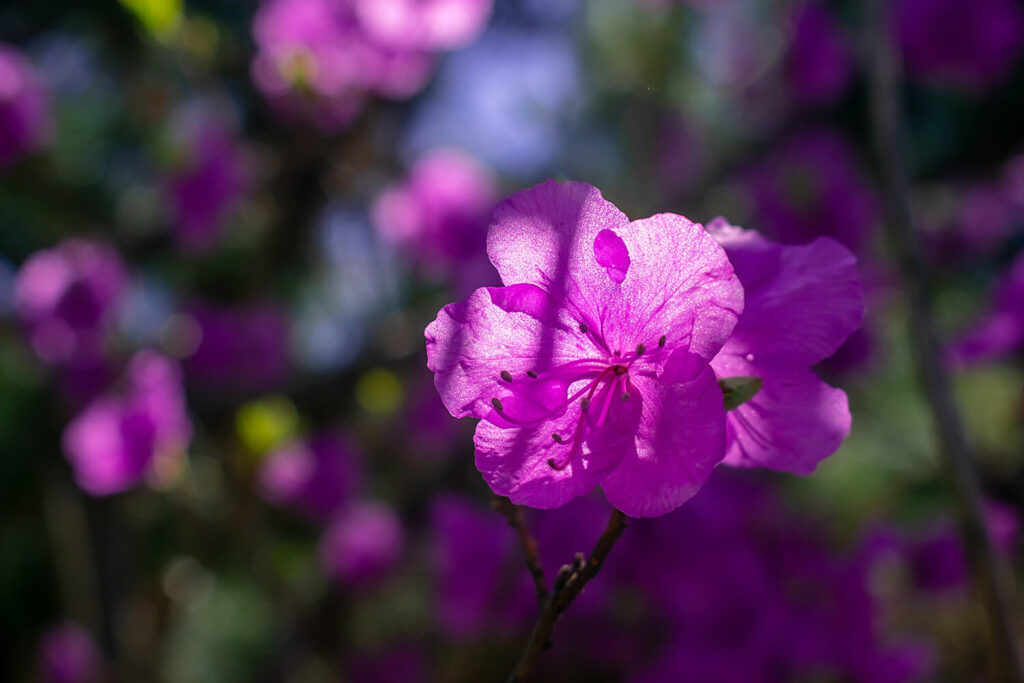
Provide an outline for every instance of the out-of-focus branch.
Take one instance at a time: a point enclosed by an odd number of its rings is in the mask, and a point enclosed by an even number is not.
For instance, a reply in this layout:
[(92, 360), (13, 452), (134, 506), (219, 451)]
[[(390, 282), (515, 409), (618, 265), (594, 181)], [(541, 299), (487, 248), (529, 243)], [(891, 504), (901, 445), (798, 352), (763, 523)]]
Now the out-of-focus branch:
[(612, 548), (625, 529), (626, 517), (621, 511), (613, 510), (606, 527), (589, 558), (585, 559), (582, 553), (577, 553), (572, 565), (564, 565), (560, 570), (555, 580), (552, 592), (544, 604), (540, 615), (531, 633), (529, 641), (514, 670), (507, 679), (508, 683), (521, 683), (528, 680), (533, 673), (543, 652), (550, 647), (552, 634), (557, 621), (583, 589), (588, 582), (596, 576)]
[(998, 680), (1024, 683), (1024, 676), (1013, 616), (1013, 585), (1008, 569), (996, 550), (985, 525), (981, 495), (971, 451), (953, 394), (933, 321), (928, 275), (915, 236), (908, 190), (908, 173), (904, 156), (904, 135), (899, 92), (899, 69), (886, 20), (887, 8), (884, 0), (871, 0), (868, 4), (864, 50), (868, 62), (872, 124), (883, 180), (888, 236), (899, 260), (909, 301), (910, 331), (915, 350), (919, 383), (933, 415), (946, 466), (952, 479), (958, 503), (961, 531), (975, 581), (982, 593), (988, 614)]
[(537, 544), (527, 526), (521, 509), (515, 505), (506, 497), (494, 494), (492, 498), (492, 506), (504, 514), (508, 520), (509, 525), (514, 529), (519, 537), (524, 552), (526, 564), (534, 582), (538, 603), (542, 609), (549, 594)]

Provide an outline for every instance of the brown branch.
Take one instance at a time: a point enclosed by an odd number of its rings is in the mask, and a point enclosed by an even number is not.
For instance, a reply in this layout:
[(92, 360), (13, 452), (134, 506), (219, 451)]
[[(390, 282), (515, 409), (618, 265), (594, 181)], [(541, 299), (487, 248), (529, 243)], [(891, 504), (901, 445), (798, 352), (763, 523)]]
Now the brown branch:
[(919, 382), (933, 416), (944, 460), (955, 490), (963, 539), (974, 579), (980, 589), (987, 609), (996, 670), (996, 680), (1024, 683), (1024, 676), (1012, 610), (1013, 598), (1012, 580), (1002, 558), (996, 551), (985, 524), (980, 488), (974, 468), (974, 461), (959, 412), (954, 400), (938, 337), (933, 323), (929, 279), (915, 236), (908, 189), (908, 173), (904, 156), (903, 123), (900, 108), (898, 62), (889, 38), (891, 34), (886, 24), (887, 2), (874, 0), (868, 4), (870, 16), (867, 22), (864, 49), (869, 59), (870, 97), (873, 128), (883, 179), (889, 237), (898, 257), (909, 298), (910, 333), (915, 347)]
[(626, 519), (624, 514), (618, 510), (613, 510), (606, 527), (589, 558), (585, 560), (582, 553), (577, 553), (572, 566), (564, 564), (555, 580), (552, 593), (544, 604), (542, 611), (531, 633), (530, 638), (514, 670), (507, 679), (508, 683), (522, 683), (528, 680), (533, 673), (541, 656), (551, 646), (551, 636), (558, 620), (584, 588), (587, 583), (596, 576), (612, 548), (625, 529)]
[(534, 582), (538, 604), (542, 609), (549, 594), (542, 564), (540, 559), (538, 546), (527, 526), (521, 509), (515, 505), (506, 497), (493, 494), (492, 499), (492, 506), (503, 513), (507, 517), (509, 525), (514, 529), (519, 537), (524, 552), (526, 564)]

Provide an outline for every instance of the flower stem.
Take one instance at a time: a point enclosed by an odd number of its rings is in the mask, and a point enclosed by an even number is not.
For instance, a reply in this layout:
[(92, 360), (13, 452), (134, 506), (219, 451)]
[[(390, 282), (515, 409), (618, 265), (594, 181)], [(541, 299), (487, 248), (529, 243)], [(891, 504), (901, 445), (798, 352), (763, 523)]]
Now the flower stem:
[(544, 604), (548, 597), (548, 590), (542, 564), (540, 560), (538, 546), (527, 526), (521, 509), (515, 505), (506, 497), (494, 494), (492, 498), (492, 506), (502, 512), (507, 518), (510, 526), (514, 528), (521, 541), (527, 566), (534, 581), (538, 604), (543, 608)]
[(572, 565), (564, 565), (560, 570), (552, 592), (544, 603), (537, 621), (533, 628), (528, 642), (515, 668), (508, 678), (508, 683), (524, 683), (532, 675), (541, 656), (551, 646), (551, 637), (557, 621), (583, 589), (588, 582), (596, 576), (612, 548), (625, 529), (626, 523), (626, 516), (618, 510), (613, 510), (606, 527), (590, 555), (585, 561), (579, 552)]
[(1012, 580), (1002, 557), (997, 553), (984, 521), (982, 499), (973, 459), (959, 411), (955, 403), (933, 320), (928, 275), (915, 238), (908, 188), (908, 173), (904, 156), (903, 124), (900, 109), (898, 62), (888, 36), (892, 35), (886, 23), (887, 3), (882, 0), (869, 2), (864, 49), (869, 61), (870, 99), (873, 129), (882, 173), (889, 238), (899, 260), (909, 300), (910, 333), (916, 348), (918, 379), (934, 419), (945, 463), (954, 487), (959, 510), (961, 532), (975, 582), (979, 587), (986, 606), (997, 676), (995, 680), (1024, 683), (1024, 669), (1015, 636)]

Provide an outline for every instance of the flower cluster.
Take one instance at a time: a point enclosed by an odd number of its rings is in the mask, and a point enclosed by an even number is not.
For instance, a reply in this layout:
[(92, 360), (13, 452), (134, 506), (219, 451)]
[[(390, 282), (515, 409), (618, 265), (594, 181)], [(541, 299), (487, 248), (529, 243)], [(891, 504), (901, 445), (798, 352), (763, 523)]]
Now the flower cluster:
[(269, 0), (262, 5), (254, 20), (253, 31), (259, 50), (252, 64), (252, 74), (258, 88), (284, 113), (308, 120), (329, 131), (345, 126), (357, 115), (370, 94), (399, 99), (411, 96), (423, 89), (432, 71), (435, 52), (460, 47), (470, 42), (482, 29), (490, 15), (492, 0)]
[[(836, 242), (822, 238), (804, 247), (783, 247), (718, 221), (711, 233), (680, 216), (667, 213), (632, 222), (588, 184), (548, 182), (515, 195), (498, 206), (488, 238), (488, 253), (506, 286), (479, 288), (464, 301), (446, 306), (426, 330), (428, 362), (445, 405), (454, 417), (479, 417), (475, 438), (477, 466), (492, 489), (515, 502), (542, 508), (558, 507), (600, 485), (610, 503), (632, 517), (664, 515), (694, 495), (723, 457), (730, 463), (807, 472), (837, 448), (850, 428), (845, 395), (819, 381), (809, 367), (831, 354), (859, 325), (863, 306), (854, 258)], [(726, 417), (726, 409), (745, 403), (744, 410)]]

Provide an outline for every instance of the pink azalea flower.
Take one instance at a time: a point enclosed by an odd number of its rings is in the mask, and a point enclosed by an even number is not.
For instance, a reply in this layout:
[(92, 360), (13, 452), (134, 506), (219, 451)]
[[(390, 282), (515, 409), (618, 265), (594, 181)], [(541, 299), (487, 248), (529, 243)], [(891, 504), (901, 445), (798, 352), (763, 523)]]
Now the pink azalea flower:
[(632, 222), (591, 185), (550, 181), (514, 195), (497, 207), (488, 241), (488, 253), (506, 286), (478, 289), (465, 301), (448, 305), (426, 329), (428, 364), (445, 405), (454, 417), (480, 417), (475, 436), (477, 466), (492, 489), (515, 502), (541, 508), (557, 507), (601, 485), (609, 502), (630, 516), (658, 516), (676, 508), (696, 493), (725, 452), (725, 417), (722, 394), (709, 363), (728, 338), (743, 308), (743, 291), (722, 248), (700, 226), (671, 213)]
[(135, 355), (128, 367), (125, 379), (126, 389), (122, 394), (101, 396), (89, 404), (66, 428), (63, 435), (63, 447), (79, 485), (90, 494), (98, 496), (113, 494), (131, 488), (144, 478), (156, 457), (168, 457), (180, 454), (187, 444), (191, 433), (191, 425), (187, 416), (179, 368), (168, 359), (155, 353), (143, 351)]
[(800, 473), (810, 473), (821, 460), (835, 452), (849, 432), (851, 418), (845, 393), (822, 382), (810, 368), (833, 354), (859, 326), (865, 310), (855, 257), (845, 248), (830, 238), (819, 238), (804, 246), (785, 246), (766, 239), (756, 232), (736, 227), (718, 217), (707, 228), (725, 249), (745, 290), (745, 309), (732, 335), (711, 363), (718, 377), (758, 377), (761, 381), (760, 390), (749, 400), (728, 413), (728, 451), (724, 463), (736, 466), (760, 466)]

